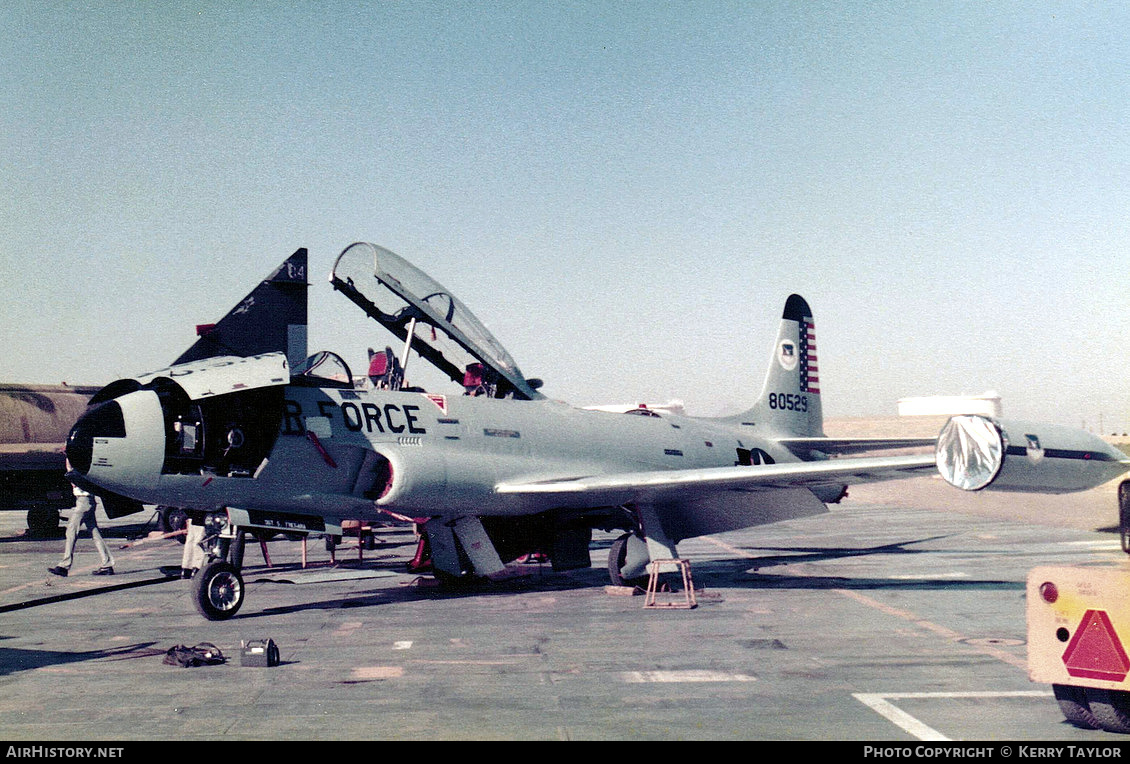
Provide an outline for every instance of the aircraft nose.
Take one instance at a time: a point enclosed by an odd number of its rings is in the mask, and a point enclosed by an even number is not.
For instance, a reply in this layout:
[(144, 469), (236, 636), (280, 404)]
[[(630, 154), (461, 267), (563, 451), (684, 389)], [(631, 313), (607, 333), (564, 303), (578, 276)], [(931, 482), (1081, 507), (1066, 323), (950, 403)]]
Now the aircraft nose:
[(65, 447), (66, 455), (73, 469), (85, 475), (90, 469), (93, 457), (94, 439), (100, 437), (111, 437), (124, 438), (126, 434), (125, 421), (122, 408), (115, 399), (98, 405), (84, 413), (76, 422), (69, 433)]

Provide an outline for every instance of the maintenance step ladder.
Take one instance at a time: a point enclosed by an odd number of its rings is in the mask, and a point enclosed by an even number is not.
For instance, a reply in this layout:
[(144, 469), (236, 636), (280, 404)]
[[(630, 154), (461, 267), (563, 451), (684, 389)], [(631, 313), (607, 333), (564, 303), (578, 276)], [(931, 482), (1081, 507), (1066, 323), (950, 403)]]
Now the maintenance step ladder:
[[(691, 574), (689, 560), (684, 559), (654, 560), (648, 564), (649, 578), (644, 607), (651, 608), (691, 609), (697, 608), (697, 599)], [(657, 600), (660, 572), (666, 565), (673, 565), (681, 571), (683, 585), (683, 597), (679, 598), (679, 592), (672, 592), (670, 597), (661, 602)]]

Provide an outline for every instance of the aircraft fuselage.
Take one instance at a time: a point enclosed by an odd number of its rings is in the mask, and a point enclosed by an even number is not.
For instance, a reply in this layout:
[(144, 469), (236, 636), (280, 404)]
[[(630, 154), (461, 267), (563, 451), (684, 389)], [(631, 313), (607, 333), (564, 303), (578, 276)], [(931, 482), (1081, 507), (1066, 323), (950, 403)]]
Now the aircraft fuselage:
[[(112, 401), (124, 411), (124, 437), (95, 437), (87, 478), (102, 487), (144, 502), (207, 510), (229, 507), (270, 512), (310, 513), (338, 519), (376, 519), (386, 510), (411, 517), (527, 515), (545, 509), (583, 507), (592, 500), (505, 495), (494, 491), (497, 483), (553, 481), (606, 473), (735, 466), (744, 452), (756, 463), (799, 461), (796, 456), (770, 438), (746, 432), (726, 422), (672, 415), (633, 415), (584, 410), (549, 400), (524, 401), (406, 392), (289, 386), (282, 387), (278, 414), (262, 416), (258, 424), (238, 420), (248, 406), (220, 405), (261, 391), (227, 393), (204, 404), (194, 436), (199, 441), (217, 440), (225, 430), (239, 430), (238, 442), (212, 452), (223, 456), (193, 460), (178, 457), (177, 431), (167, 425), (172, 416), (156, 392), (140, 389)], [(824, 500), (834, 500), (841, 488), (824, 491)]]

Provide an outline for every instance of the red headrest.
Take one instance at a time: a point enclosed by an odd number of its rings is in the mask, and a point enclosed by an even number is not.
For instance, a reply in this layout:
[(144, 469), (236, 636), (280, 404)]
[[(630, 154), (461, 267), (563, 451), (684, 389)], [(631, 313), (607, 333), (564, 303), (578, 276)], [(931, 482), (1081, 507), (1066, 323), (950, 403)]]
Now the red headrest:
[(482, 364), (475, 363), (468, 366), (465, 372), (463, 383), (464, 387), (476, 386), (482, 383), (483, 372), (483, 368)]

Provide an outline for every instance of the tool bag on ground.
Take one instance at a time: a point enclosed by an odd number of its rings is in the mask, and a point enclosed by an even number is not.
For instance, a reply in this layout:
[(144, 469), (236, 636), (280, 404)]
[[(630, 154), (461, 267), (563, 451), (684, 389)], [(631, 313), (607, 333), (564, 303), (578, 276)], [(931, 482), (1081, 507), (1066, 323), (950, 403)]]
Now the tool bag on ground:
[(224, 663), (226, 659), (218, 648), (210, 643), (200, 643), (193, 647), (187, 647), (183, 645), (175, 645), (167, 650), (163, 663), (184, 667), (192, 667), (204, 665), (215, 665)]

